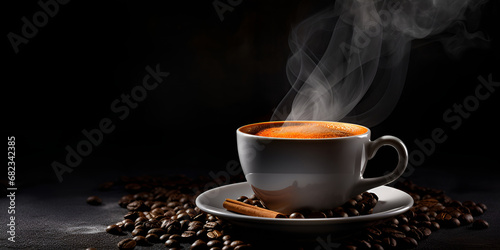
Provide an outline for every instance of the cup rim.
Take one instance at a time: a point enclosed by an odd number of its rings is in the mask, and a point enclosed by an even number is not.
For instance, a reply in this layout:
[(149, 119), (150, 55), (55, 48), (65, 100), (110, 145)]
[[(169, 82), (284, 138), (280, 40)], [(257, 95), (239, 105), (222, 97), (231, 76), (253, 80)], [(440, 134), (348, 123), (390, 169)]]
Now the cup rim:
[[(274, 121), (258, 122), (245, 125), (242, 126), (237, 129), (237, 133), (241, 134), (245, 136), (264, 139), (277, 140), (303, 140), (307, 141), (320, 140), (340, 140), (358, 137), (362, 137), (367, 135), (370, 133), (370, 129), (365, 126), (353, 123), (342, 122), (332, 121), (307, 120), (293, 120), (291, 121)], [(356, 135), (339, 137), (323, 138), (293, 138), (275, 137), (261, 136), (248, 133), (242, 131), (242, 129), (254, 126), (265, 124), (270, 124), (272, 123), (330, 123), (345, 124), (349, 126), (357, 126), (362, 128), (366, 130), (364, 133)]]

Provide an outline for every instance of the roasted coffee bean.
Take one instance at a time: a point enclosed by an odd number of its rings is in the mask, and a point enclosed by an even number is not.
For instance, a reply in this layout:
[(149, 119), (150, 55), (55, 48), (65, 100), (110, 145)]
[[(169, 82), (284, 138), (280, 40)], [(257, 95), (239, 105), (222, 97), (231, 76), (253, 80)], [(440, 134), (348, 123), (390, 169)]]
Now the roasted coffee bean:
[(470, 211), (473, 216), (478, 216), (483, 214), (484, 213), (483, 209), (479, 206), (478, 207), (477, 205), (472, 207), (471, 206)]
[(386, 238), (382, 238), (381, 242), (385, 249), (386, 248), (391, 249), (396, 247), (397, 246), (397, 242), (394, 238), (388, 237), (384, 237)]
[(348, 215), (351, 216), (357, 216), (359, 215), (359, 211), (354, 208), (347, 208), (347, 210), (346, 210)]
[(146, 206), (143, 201), (137, 200), (135, 201), (133, 201), (126, 206), (129, 211), (145, 211), (149, 210), (149, 207)]
[(135, 225), (135, 223), (133, 222), (127, 222), (123, 224), (123, 229), (127, 231), (132, 231), (134, 229)]
[(470, 214), (463, 214), (457, 219), (459, 219), (462, 225), (466, 225), (471, 224), (474, 220), (473, 216)]
[(462, 205), (470, 208), (470, 207), (475, 206), (476, 206), (476, 203), (473, 201), (464, 201), (462, 204)]
[(483, 213), (487, 211), (488, 209), (486, 205), (482, 203), (477, 203), (477, 207), (478, 206), (482, 209)]
[(236, 241), (232, 241), (230, 245), (232, 247), (236, 247), (236, 246), (245, 244), (244, 242), (239, 240), (234, 240)]
[(189, 224), (187, 230), (190, 231), (198, 231), (204, 228), (203, 227), (202, 225), (195, 225), (189, 226)]
[(133, 237), (134, 236), (140, 235), (145, 236), (147, 235), (147, 231), (143, 229), (139, 228), (136, 227), (131, 233)]
[(150, 234), (154, 234), (158, 236), (160, 236), (166, 233), (166, 231), (160, 228), (154, 228), (150, 229), (147, 233)]
[(362, 249), (371, 249), (372, 246), (371, 245), (368, 241), (364, 240), (359, 240), (355, 242), (356, 247)]
[(134, 241), (136, 241), (137, 245), (142, 246), (148, 246), (152, 245), (146, 238), (146, 237), (139, 235), (133, 238)]
[(408, 232), (407, 233), (408, 236), (413, 238), (417, 240), (421, 240), (423, 238), (423, 234), (420, 230), (416, 228), (413, 228)]
[(458, 227), (462, 224), (460, 222), (457, 218), (454, 218), (450, 219), (450, 220), (446, 222), (446, 226), (451, 227), (453, 228)]
[(180, 242), (174, 239), (169, 239), (165, 242), (165, 246), (169, 248), (176, 248), (180, 247)]
[(422, 233), (422, 237), (425, 238), (429, 237), (430, 236), (432, 232), (431, 229), (430, 229), (427, 227), (420, 227), (418, 230)]
[(252, 249), (251, 245), (247, 244), (242, 244), (244, 245), (239, 245), (234, 248), (234, 250), (247, 250)]
[(102, 203), (102, 199), (97, 196), (89, 196), (86, 201), (88, 203), (86, 204), (93, 205), (101, 205)]
[(224, 235), (218, 230), (215, 229), (211, 231), (206, 234), (209, 239), (218, 239), (222, 237)]
[(207, 242), (207, 247), (211, 248), (214, 247), (223, 247), (223, 243), (219, 240), (211, 240)]
[(357, 205), (357, 201), (353, 199), (348, 200), (347, 202), (345, 202), (343, 206), (347, 208), (353, 208)]
[(126, 238), (128, 239), (121, 240), (121, 241), (117, 243), (118, 248), (123, 250), (134, 249), (137, 244), (136, 241), (130, 238)]
[(226, 241), (231, 240), (231, 235), (224, 235), (222, 238), (223, 241)]
[(417, 214), (415, 218), (415, 220), (420, 221), (430, 221), (430, 219), (428, 215), (423, 213), (419, 213), (421, 214)]
[(149, 242), (154, 243), (159, 243), (160, 241), (159, 236), (155, 234), (147, 234), (145, 237)]
[(306, 215), (308, 216), (305, 217), (310, 218), (327, 218), (327, 217), (323, 212), (317, 211), (313, 211), (315, 212), (312, 212)]
[(182, 242), (190, 242), (190, 243), (194, 241), (196, 237), (196, 232), (192, 231), (184, 231), (181, 235)]
[(487, 229), (489, 227), (489, 223), (487, 221), (480, 219), (476, 220), (475, 220), (472, 225), (472, 228), (478, 230)]
[(121, 235), (123, 234), (122, 229), (121, 227), (115, 224), (114, 224), (107, 226), (106, 231), (108, 233), (116, 235)]
[(301, 218), (305, 218), (304, 215), (298, 212), (293, 212), (295, 213), (290, 214), (289, 218), (295, 218), (293, 219)]
[(372, 244), (372, 249), (375, 250), (384, 250), (384, 247), (381, 245), (377, 243), (373, 243), (375, 244)]
[(246, 196), (241, 196), (237, 198), (237, 201), (241, 201), (241, 202), (248, 199), (248, 197)]
[(381, 229), (382, 233), (393, 238), (402, 238), (406, 237), (405, 233), (402, 232), (393, 228), (387, 227)]
[(405, 248), (414, 248), (418, 246), (418, 244), (417, 240), (411, 237), (406, 237), (399, 240), (398, 241), (398, 247)]
[(194, 250), (207, 249), (207, 245), (206, 242), (203, 241), (199, 239), (195, 241), (194, 241), (190, 247), (191, 250)]
[(379, 229), (375, 227), (370, 227), (366, 229), (368, 233), (374, 236), (375, 237), (380, 237), (378, 236), (382, 235), (382, 231)]
[(405, 233), (410, 231), (411, 230), (410, 226), (405, 224), (406, 225), (403, 225), (399, 226), (399, 229), (404, 232), (405, 232)]
[(184, 220), (189, 220), (191, 218), (190, 215), (184, 212), (177, 215), (177, 220), (181, 221)]
[(221, 229), (220, 226), (220, 224), (214, 221), (210, 221), (212, 222), (208, 222), (204, 225), (203, 229), (204, 228), (208, 230), (213, 229)]
[(432, 221), (430, 227), (430, 228), (432, 231), (436, 231), (440, 229), (440, 224), (438, 222), (434, 221)]
[(171, 235), (172, 234), (164, 234), (159, 237), (160, 242), (161, 242), (165, 243), (169, 238)]

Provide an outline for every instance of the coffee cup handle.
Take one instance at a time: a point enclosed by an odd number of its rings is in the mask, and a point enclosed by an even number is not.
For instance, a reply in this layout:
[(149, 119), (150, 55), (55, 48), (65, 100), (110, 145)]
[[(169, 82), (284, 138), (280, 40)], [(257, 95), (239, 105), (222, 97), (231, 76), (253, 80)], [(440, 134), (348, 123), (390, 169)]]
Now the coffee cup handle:
[(399, 157), (398, 163), (395, 169), (391, 172), (385, 175), (378, 177), (368, 178), (363, 178), (362, 176), (360, 181), (356, 187), (354, 194), (358, 194), (372, 188), (390, 183), (394, 181), (403, 174), (406, 168), (408, 161), (408, 155), (407, 148), (401, 140), (396, 137), (392, 136), (383, 136), (373, 141), (368, 141), (366, 148), (366, 156), (368, 160), (372, 159), (375, 155), (379, 148), (386, 145), (391, 146), (396, 149)]

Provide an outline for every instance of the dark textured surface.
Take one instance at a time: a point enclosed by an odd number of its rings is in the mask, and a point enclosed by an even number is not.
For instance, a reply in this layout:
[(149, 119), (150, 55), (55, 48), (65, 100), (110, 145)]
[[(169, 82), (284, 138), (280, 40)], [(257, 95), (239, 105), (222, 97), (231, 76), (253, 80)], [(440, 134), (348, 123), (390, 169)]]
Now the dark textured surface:
[[(30, 187), (19, 188), (16, 199), (16, 243), (9, 242), (5, 239), (6, 235), (2, 231), (0, 249), (84, 249), (88, 247), (95, 247), (99, 249), (116, 249), (116, 243), (128, 236), (115, 236), (105, 232), (105, 226), (120, 221), (127, 211), (117, 205), (117, 201), (125, 192), (122, 187), (115, 187), (108, 191), (98, 191), (97, 187), (102, 182), (110, 179), (113, 173), (103, 174), (99, 177), (82, 173), (78, 176), (73, 176), (60, 184), (48, 184)], [(427, 239), (419, 242), (419, 249), (491, 249), (500, 248), (500, 240), (497, 234), (500, 230), (500, 206), (499, 195), (500, 185), (492, 176), (488, 177), (475, 173), (459, 173), (451, 175), (440, 170), (420, 169), (409, 178), (419, 185), (442, 189), (451, 197), (461, 201), (470, 200), (484, 203), (488, 206), (488, 210), (484, 215), (477, 217), (489, 222), (490, 226), (487, 230), (472, 230), (470, 225), (454, 229), (442, 229), (434, 233)], [(97, 195), (103, 199), (103, 204), (99, 206), (93, 206), (86, 204), (85, 199), (91, 195)], [(321, 246), (317, 239), (312, 239), (306, 246), (318, 249), (329, 249)], [(136, 247), (136, 249), (164, 249), (163, 244), (156, 244), (152, 247)], [(3, 197), (0, 201), (0, 208), (7, 208), (7, 200)], [(1, 226), (8, 223), (6, 217), (2, 216)], [(258, 240), (263, 238), (251, 237)]]

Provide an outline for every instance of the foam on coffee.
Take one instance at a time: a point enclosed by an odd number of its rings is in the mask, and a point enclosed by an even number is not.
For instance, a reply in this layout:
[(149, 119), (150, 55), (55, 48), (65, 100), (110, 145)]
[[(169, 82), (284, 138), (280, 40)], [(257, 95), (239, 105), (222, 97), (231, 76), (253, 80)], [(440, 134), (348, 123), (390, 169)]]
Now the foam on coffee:
[(265, 127), (258, 130), (253, 133), (258, 136), (285, 138), (315, 139), (344, 137), (358, 135), (367, 132), (367, 129), (363, 127), (351, 124), (331, 122), (282, 122), (280, 123), (270, 123)]

